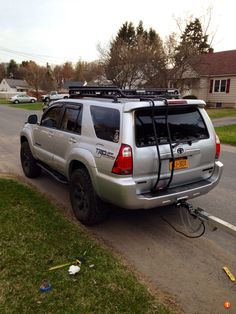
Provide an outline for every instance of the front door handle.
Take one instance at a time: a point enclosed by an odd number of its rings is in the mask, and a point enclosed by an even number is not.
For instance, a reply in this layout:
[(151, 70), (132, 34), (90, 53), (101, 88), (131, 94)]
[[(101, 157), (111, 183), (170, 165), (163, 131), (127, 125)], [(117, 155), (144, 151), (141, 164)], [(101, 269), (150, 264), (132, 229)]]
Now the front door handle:
[(69, 143), (76, 143), (78, 141), (74, 138), (72, 137), (69, 139)]

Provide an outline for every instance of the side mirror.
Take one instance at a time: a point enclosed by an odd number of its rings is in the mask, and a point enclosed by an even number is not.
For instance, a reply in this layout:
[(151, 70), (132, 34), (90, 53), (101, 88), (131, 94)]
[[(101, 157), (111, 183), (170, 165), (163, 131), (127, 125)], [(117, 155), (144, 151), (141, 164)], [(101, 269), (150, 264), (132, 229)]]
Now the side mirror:
[(38, 119), (37, 115), (33, 114), (35, 115), (30, 115), (28, 118), (27, 122), (30, 124), (37, 124), (38, 120)]

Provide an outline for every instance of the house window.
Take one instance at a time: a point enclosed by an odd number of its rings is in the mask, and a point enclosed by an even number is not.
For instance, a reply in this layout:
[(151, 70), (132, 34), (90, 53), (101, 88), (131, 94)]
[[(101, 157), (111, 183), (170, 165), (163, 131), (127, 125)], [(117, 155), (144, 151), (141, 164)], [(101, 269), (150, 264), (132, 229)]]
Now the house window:
[(226, 92), (226, 84), (227, 80), (223, 79), (225, 80), (214, 80), (214, 92)]

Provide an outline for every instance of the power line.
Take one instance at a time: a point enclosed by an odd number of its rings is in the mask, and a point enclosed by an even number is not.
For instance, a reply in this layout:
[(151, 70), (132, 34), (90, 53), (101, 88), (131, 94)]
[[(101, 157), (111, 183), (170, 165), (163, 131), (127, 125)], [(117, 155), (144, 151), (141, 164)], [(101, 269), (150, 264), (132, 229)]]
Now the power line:
[(11, 54), (17, 56), (23, 57), (25, 58), (40, 59), (44, 61), (48, 61), (50, 59), (56, 62), (55, 60), (58, 60), (65, 61), (65, 59), (61, 57), (57, 57), (53, 56), (30, 53), (14, 50), (3, 47), (0, 46), (0, 51), (2, 51), (4, 53)]

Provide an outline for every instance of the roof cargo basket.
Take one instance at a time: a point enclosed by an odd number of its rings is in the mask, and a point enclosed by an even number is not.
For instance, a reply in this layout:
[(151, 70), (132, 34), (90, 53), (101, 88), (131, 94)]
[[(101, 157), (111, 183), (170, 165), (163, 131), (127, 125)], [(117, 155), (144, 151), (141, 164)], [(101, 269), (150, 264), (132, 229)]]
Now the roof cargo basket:
[(70, 98), (94, 97), (99, 98), (128, 98), (140, 99), (147, 98), (158, 98), (160, 97), (168, 99), (178, 99), (180, 95), (178, 89), (158, 88), (136, 89), (121, 89), (115, 86), (107, 86), (109, 87), (103, 86), (70, 86), (69, 89)]

